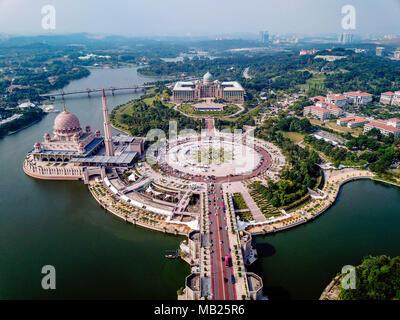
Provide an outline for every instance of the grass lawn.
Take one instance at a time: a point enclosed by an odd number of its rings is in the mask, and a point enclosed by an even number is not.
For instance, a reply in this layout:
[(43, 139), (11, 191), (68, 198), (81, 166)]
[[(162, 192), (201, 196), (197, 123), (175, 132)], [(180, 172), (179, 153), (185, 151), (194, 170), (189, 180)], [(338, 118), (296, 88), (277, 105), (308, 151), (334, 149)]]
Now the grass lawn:
[(345, 126), (337, 125), (336, 120), (327, 122), (323, 122), (319, 120), (315, 119), (309, 119), (311, 124), (316, 125), (324, 126), (338, 132), (344, 133), (348, 133), (348, 132), (354, 136), (357, 137), (363, 132), (363, 128), (360, 127), (356, 128), (349, 128)]
[(288, 138), (295, 143), (298, 143), (304, 139), (305, 135), (305, 134), (294, 132), (286, 132), (280, 131), (284, 137)]
[(311, 72), (313, 73), (313, 77), (307, 80), (305, 84), (301, 85), (300, 86), (301, 89), (308, 90), (316, 87), (321, 89), (325, 89), (324, 82), (326, 78), (327, 77), (323, 74), (325, 73), (317, 72)]
[(241, 193), (234, 193), (233, 196), (233, 201), (234, 209), (237, 210), (243, 210), (248, 209), (248, 207), (245, 202)]
[[(156, 97), (154, 96), (155, 97), (151, 97), (143, 99), (143, 102), (148, 105), (151, 106)], [(172, 103), (168, 103), (164, 101), (163, 100), (163, 104), (170, 108), (171, 108), (175, 105)]]

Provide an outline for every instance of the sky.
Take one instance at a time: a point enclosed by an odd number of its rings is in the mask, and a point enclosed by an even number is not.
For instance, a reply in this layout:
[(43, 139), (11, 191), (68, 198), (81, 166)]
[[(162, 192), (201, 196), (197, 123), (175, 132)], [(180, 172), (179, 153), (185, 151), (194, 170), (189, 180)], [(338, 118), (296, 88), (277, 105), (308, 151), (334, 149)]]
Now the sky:
[[(130, 36), (194, 36), (217, 35), (240, 33), (257, 33), (263, 29), (275, 34), (296, 33), (304, 34), (339, 33), (344, 31), (341, 26), (343, 16), (341, 12), (343, 5), (353, 5), (356, 10), (356, 28), (352, 33), (365, 34), (400, 34), (400, 0), (0, 0), (0, 33), (29, 35), (36, 34), (57, 34), (87, 32), (97, 34), (114, 34)], [(56, 13), (56, 24), (54, 30), (41, 28), (43, 16), (41, 12), (43, 5), (53, 5)]]

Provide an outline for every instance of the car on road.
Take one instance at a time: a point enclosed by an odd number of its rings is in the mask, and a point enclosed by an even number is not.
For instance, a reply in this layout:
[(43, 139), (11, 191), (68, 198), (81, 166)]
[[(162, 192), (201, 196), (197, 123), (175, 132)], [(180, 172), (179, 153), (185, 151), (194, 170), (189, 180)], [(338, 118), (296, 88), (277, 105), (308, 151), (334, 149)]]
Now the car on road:
[(235, 283), (235, 279), (234, 275), (231, 275), (231, 280), (234, 285)]

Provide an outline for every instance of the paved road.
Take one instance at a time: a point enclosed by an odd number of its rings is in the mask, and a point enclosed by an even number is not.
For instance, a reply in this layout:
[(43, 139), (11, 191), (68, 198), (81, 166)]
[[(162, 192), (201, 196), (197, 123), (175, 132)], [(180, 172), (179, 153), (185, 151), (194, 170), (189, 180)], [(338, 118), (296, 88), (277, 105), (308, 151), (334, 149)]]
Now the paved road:
[(231, 262), (231, 256), (228, 232), (229, 232), (226, 221), (227, 217), (224, 204), (222, 188), (220, 184), (210, 184), (208, 186), (208, 195), (209, 199), (208, 208), (208, 220), (210, 224), (210, 242), (212, 243), (211, 252), (211, 274), (213, 298), (215, 300), (236, 300), (236, 292), (235, 285), (232, 281), (233, 269), (231, 265), (227, 268), (225, 261), (225, 256), (228, 255)]

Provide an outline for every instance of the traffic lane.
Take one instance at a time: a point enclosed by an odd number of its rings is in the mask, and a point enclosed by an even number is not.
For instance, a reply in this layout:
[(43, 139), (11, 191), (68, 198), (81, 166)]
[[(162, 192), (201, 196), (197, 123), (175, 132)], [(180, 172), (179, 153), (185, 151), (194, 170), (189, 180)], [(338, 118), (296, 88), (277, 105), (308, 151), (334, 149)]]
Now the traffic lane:
[(215, 198), (212, 196), (210, 209), (211, 214), (210, 221), (212, 221), (212, 228), (213, 232), (212, 233), (213, 245), (212, 250), (213, 248), (213, 255), (215, 263), (213, 264), (214, 269), (212, 274), (213, 276), (215, 290), (214, 299), (220, 300), (224, 299), (224, 291), (223, 284), (224, 286), (223, 280), (221, 276), (221, 267), (219, 262), (221, 259), (219, 245), (220, 240), (218, 231), (217, 231), (219, 227), (217, 222), (215, 218), (216, 206), (214, 206), (214, 202)]
[(218, 212), (218, 217), (219, 223), (221, 227), (219, 231), (221, 235), (221, 240), (223, 241), (221, 245), (222, 259), (223, 270), (224, 280), (224, 284), (225, 296), (230, 300), (232, 300), (234, 296), (233, 293), (233, 285), (231, 279), (231, 269), (224, 264), (224, 259), (227, 254), (229, 257), (229, 240), (226, 234), (226, 230), (225, 215), (224, 210), (222, 204), (223, 202), (221, 189), (221, 185), (218, 184), (216, 187), (216, 193)]
[(220, 227), (221, 227), (219, 219), (220, 214), (221, 214), (219, 209), (218, 200), (214, 192), (212, 200), (212, 209), (213, 207), (212, 215), (214, 226), (216, 243), (215, 244), (215, 249), (217, 265), (217, 276), (219, 287), (220, 299), (222, 300), (229, 299), (228, 291), (226, 289), (226, 284), (225, 280), (226, 276), (222, 260), (224, 259), (223, 252), (223, 247), (220, 242), (222, 240), (220, 232)]

